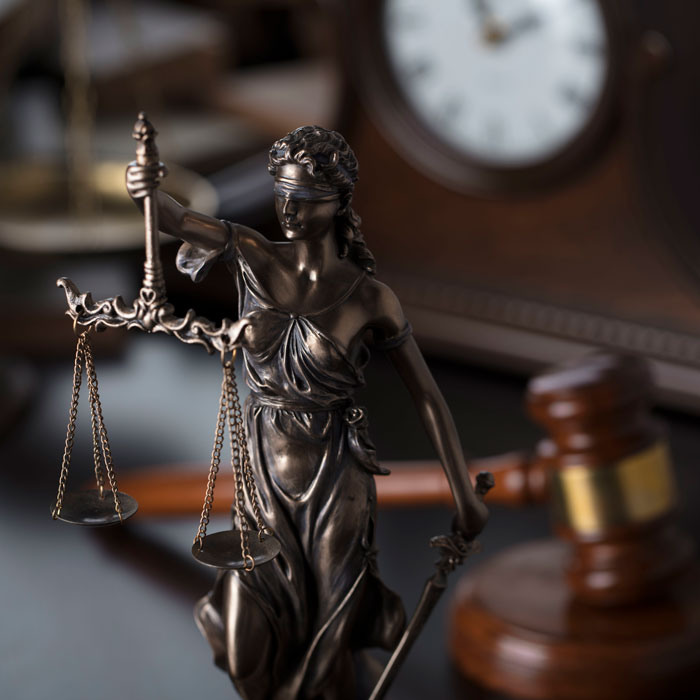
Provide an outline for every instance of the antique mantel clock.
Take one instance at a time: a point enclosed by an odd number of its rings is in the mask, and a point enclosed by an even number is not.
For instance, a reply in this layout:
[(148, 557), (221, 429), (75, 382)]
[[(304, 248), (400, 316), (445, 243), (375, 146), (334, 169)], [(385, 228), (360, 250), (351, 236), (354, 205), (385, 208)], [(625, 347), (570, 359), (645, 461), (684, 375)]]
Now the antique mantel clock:
[(599, 0), (359, 0), (334, 4), (346, 74), (351, 87), (342, 125), (364, 166), (356, 198), (366, 235), (391, 286), (398, 291), (424, 346), (461, 358), (477, 357), (509, 367), (531, 369), (599, 345), (651, 357), (663, 397), (680, 404), (700, 406), (700, 291), (692, 271), (700, 257), (700, 212), (692, 184), (698, 178), (700, 105), (696, 92), (700, 54), (692, 29), (700, 18), (700, 9), (675, 1), (665, 3), (603, 2)]
[(367, 84), (368, 96), (373, 102), (373, 111), (393, 145), (415, 165), (448, 186), (463, 191), (500, 192), (528, 188), (551, 181), (588, 156), (604, 132), (612, 115), (618, 63), (612, 57), (617, 47), (616, 14), (598, 2), (582, 0), (547, 2), (452, 0), (430, 4), (415, 0), (387, 0), (367, 7), (364, 19), (376, 32), (373, 53), (364, 54), (372, 62), (375, 85)]

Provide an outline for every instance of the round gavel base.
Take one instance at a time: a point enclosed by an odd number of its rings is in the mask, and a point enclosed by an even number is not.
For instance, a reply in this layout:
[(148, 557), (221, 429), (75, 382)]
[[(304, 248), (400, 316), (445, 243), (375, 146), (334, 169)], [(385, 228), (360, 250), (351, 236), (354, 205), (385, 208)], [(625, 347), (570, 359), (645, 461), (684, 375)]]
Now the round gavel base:
[(597, 608), (575, 602), (567, 587), (564, 573), (569, 551), (565, 543), (553, 539), (517, 546), (497, 556), (460, 581), (453, 612), (450, 644), (451, 654), (459, 672), (489, 690), (509, 696), (539, 700), (669, 700), (673, 698), (700, 697), (700, 570), (695, 568), (673, 583), (665, 595), (642, 605)]

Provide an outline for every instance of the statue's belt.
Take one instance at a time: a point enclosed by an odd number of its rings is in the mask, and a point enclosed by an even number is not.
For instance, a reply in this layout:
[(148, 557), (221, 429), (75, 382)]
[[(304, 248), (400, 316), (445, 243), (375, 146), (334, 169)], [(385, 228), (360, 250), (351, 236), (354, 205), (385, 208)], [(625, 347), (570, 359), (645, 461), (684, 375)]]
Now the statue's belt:
[(248, 399), (249, 402), (255, 405), (297, 412), (326, 412), (350, 409), (354, 408), (351, 399), (343, 399), (330, 402), (327, 404), (320, 404), (312, 402), (295, 401), (276, 396), (271, 396), (254, 392), (251, 392)]

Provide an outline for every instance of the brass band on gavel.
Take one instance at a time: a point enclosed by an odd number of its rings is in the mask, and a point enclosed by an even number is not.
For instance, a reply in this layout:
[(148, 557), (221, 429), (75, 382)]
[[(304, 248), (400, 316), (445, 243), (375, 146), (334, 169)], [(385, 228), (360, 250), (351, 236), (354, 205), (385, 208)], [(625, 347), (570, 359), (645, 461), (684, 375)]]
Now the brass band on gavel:
[(604, 533), (614, 528), (649, 521), (674, 509), (677, 500), (676, 489), (667, 444), (660, 440), (639, 453), (628, 456), (610, 465), (595, 466), (572, 464), (554, 472), (550, 482), (553, 514), (555, 522), (584, 536)]

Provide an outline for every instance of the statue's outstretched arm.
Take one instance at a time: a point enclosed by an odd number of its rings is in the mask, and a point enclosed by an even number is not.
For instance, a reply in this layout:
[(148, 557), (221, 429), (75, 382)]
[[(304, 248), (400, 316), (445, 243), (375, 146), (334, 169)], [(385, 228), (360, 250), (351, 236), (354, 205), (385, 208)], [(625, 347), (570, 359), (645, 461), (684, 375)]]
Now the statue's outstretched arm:
[(136, 205), (143, 211), (143, 197), (150, 191), (154, 194), (157, 205), (158, 227), (161, 231), (206, 250), (221, 250), (227, 243), (229, 234), (227, 228), (223, 222), (215, 218), (189, 209), (181, 205), (171, 197), (156, 188), (165, 173), (164, 167), (160, 164), (156, 166), (142, 166), (134, 161), (127, 166), (126, 175), (126, 188)]
[(473, 538), (483, 529), (488, 517), (488, 512), (479, 495), (474, 491), (468, 473), (466, 461), (454, 422), (446, 403), (412, 335), (408, 340), (396, 348), (388, 350), (389, 357), (412, 395), (422, 421), (437, 452), (446, 474), (457, 508), (457, 513), (454, 526), (467, 540)]

